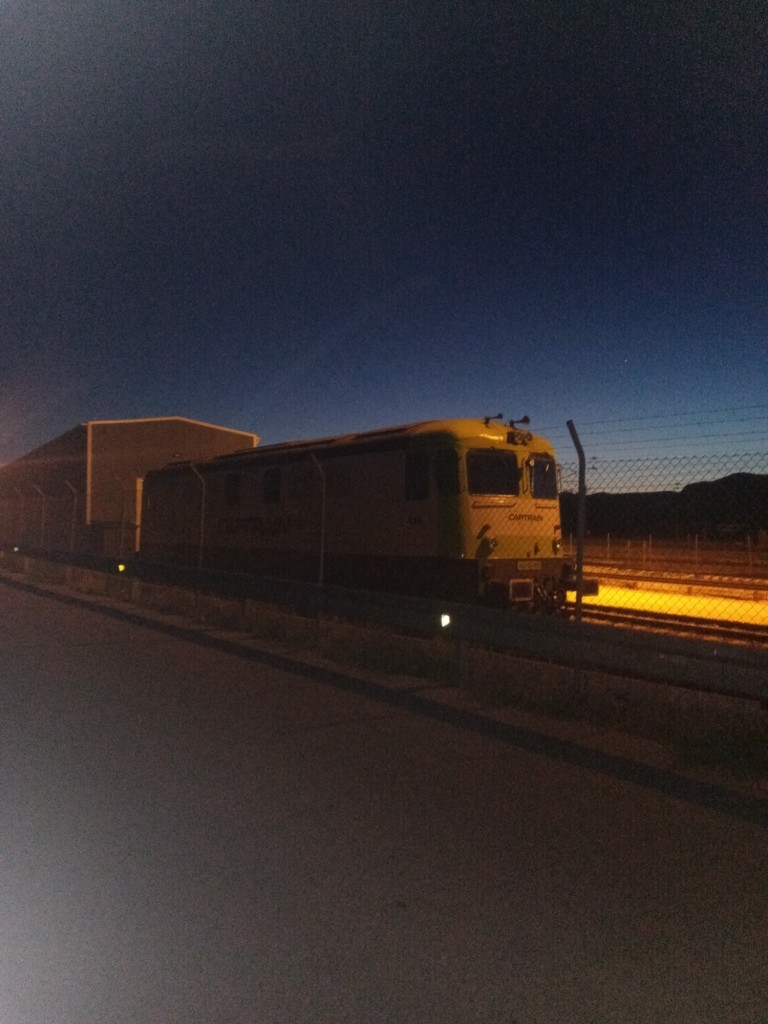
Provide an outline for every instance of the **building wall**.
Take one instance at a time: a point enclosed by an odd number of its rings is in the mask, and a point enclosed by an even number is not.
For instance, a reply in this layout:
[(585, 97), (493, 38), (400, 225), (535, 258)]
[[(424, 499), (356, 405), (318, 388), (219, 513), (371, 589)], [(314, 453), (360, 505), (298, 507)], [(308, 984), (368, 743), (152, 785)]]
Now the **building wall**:
[(203, 460), (243, 448), (253, 447), (258, 441), (256, 435), (176, 417), (117, 421), (94, 421), (80, 425), (0, 469), (0, 544), (43, 550), (128, 556), (135, 551), (139, 528), (137, 489), (146, 472), (176, 460)]
[(253, 447), (258, 439), (255, 435), (179, 418), (93, 422), (88, 425), (89, 469), (86, 507), (87, 521), (93, 532), (102, 534), (97, 544), (103, 553), (128, 555), (137, 549), (140, 502), (137, 497), (137, 490), (146, 472), (174, 461), (205, 460), (239, 449)]
[(82, 542), (86, 477), (86, 431), (84, 425), (80, 425), (0, 469), (0, 542), (17, 544), (24, 547), (47, 548), (66, 551)]

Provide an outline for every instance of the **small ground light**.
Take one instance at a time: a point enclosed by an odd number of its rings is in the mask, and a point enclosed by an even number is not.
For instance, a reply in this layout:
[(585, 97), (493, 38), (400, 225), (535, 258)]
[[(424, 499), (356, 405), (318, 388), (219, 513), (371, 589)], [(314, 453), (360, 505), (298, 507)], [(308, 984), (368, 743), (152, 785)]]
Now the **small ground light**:
[(124, 572), (126, 568), (126, 565), (122, 563), (119, 563), (117, 567), (119, 573), (120, 572)]
[(440, 621), (441, 627), (445, 628), (450, 625), (451, 619), (450, 614), (441, 614)]

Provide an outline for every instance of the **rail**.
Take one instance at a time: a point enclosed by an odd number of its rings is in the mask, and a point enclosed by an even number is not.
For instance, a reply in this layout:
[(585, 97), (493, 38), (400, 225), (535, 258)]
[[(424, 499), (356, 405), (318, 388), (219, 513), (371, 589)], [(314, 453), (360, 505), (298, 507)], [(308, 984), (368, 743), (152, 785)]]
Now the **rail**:
[(599, 577), (601, 584), (613, 584), (639, 588), (645, 587), (673, 591), (688, 595), (732, 597), (748, 600), (768, 600), (768, 580), (756, 577), (723, 575), (695, 572), (680, 573), (618, 567), (613, 564), (602, 564), (594, 561), (584, 570)]
[[(641, 570), (672, 571), (686, 574), (760, 578), (764, 581), (768, 580), (768, 550), (734, 550), (722, 547), (694, 549), (644, 541), (608, 544), (588, 543), (585, 550), (585, 564), (599, 565), (601, 569), (620, 568), (636, 571)], [(566, 553), (572, 558), (575, 554), (575, 542), (571, 537), (566, 544)]]
[(647, 611), (640, 611), (618, 607), (599, 606), (601, 607), (585, 607), (583, 615), (589, 622), (609, 624), (633, 629), (692, 636), (718, 643), (745, 643), (764, 647), (768, 650), (768, 629), (764, 626), (725, 620), (716, 620), (676, 614)]

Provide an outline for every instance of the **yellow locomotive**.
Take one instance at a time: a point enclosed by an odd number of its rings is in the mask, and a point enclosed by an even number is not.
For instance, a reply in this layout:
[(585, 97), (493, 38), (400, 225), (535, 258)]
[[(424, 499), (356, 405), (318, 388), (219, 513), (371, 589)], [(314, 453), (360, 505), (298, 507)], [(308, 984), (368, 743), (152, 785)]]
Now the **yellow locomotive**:
[(573, 574), (563, 558), (555, 453), (547, 440), (529, 432), (524, 424), (489, 418), (428, 421), (355, 434), (253, 448), (199, 463), (175, 463), (147, 473), (143, 489), (141, 556), (145, 560), (394, 592), (513, 605), (532, 610), (562, 609)]

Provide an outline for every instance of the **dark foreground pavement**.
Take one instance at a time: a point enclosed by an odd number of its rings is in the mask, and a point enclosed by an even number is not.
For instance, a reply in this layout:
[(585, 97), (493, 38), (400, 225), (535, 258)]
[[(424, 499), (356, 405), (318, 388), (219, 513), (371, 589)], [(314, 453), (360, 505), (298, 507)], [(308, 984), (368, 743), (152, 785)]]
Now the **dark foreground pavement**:
[(0, 585), (1, 804), (0, 809), (0, 1023), (5, 1024), (294, 1024), (358, 1022), (568, 1024), (766, 1024), (768, 1017), (768, 834), (763, 823), (575, 762), (553, 744), (539, 752), (240, 656)]

